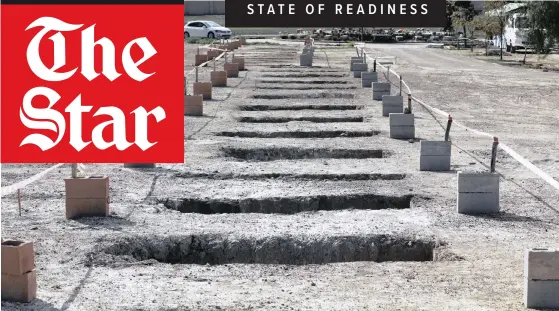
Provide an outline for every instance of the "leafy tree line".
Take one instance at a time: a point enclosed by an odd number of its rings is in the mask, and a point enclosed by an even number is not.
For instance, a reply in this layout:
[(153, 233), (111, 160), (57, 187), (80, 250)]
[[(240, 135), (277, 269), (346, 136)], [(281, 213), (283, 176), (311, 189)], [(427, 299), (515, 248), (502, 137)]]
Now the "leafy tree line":
[[(447, 24), (445, 30), (450, 30), (461, 31), (466, 37), (473, 38), (475, 32), (481, 32), (485, 34), (486, 39), (490, 40), (496, 35), (502, 37), (509, 18), (509, 14), (505, 9), (505, 5), (519, 1), (484, 1), (484, 12), (493, 11), (493, 15), (479, 14), (474, 9), (472, 1), (446, 1)], [(553, 46), (559, 42), (559, 2), (555, 1), (533, 1), (528, 3), (520, 10), (527, 15), (528, 23), (528, 39), (534, 46), (537, 53), (544, 54), (548, 54)], [(501, 59), (502, 57), (502, 47), (501, 49)]]

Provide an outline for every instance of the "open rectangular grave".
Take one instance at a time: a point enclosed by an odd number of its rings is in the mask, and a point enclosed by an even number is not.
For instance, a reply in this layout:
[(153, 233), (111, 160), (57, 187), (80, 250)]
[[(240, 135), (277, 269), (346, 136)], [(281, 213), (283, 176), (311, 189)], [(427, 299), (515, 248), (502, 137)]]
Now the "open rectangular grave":
[(237, 179), (256, 180), (279, 179), (292, 180), (296, 179), (301, 180), (347, 180), (351, 181), (362, 180), (402, 180), (406, 178), (406, 174), (396, 173), (316, 173), (283, 173), (263, 172), (251, 173), (253, 172), (241, 173), (220, 173), (186, 172), (178, 173), (174, 177), (181, 178), (195, 178), (218, 179)]
[(411, 208), (413, 195), (391, 196), (366, 193), (367, 194), (322, 195), (306, 196), (230, 199), (223, 198), (213, 199), (187, 198), (178, 198), (160, 199), (157, 201), (169, 209), (176, 210), (182, 213), (217, 214), (250, 213), (277, 214), (293, 214), (303, 212), (315, 211), (358, 210), (406, 209)]
[(261, 116), (256, 117), (239, 117), (238, 121), (242, 123), (277, 123), (300, 122), (330, 123), (353, 122), (364, 122), (364, 117), (360, 116), (303, 116), (283, 117)]
[(369, 137), (377, 135), (381, 132), (377, 131), (363, 131), (341, 130), (304, 131), (297, 130), (299, 131), (271, 131), (267, 132), (261, 131), (225, 131), (216, 133), (216, 136), (248, 138), (324, 138), (347, 137), (349, 138), (354, 137)]
[(302, 72), (298, 74), (294, 73), (288, 74), (274, 73), (264, 74), (260, 75), (263, 77), (278, 78), (333, 78), (339, 78), (348, 77), (344, 74), (324, 73), (305, 73), (300, 71), (298, 72)]
[(319, 148), (282, 147), (252, 148), (241, 148), (229, 146), (220, 148), (223, 156), (248, 161), (264, 161), (285, 160), (308, 159), (354, 159), (383, 158), (389, 154), (386, 150), (378, 149), (341, 149)]
[(361, 105), (352, 105), (338, 104), (334, 105), (328, 104), (304, 104), (282, 105), (274, 105), (259, 104), (255, 105), (242, 105), (237, 108), (241, 111), (268, 111), (291, 110), (347, 110), (355, 110), (362, 109), (365, 107)]
[(269, 83), (290, 84), (309, 84), (316, 85), (314, 84), (320, 85), (324, 84), (331, 85), (347, 84), (351, 83), (349, 81), (331, 80), (309, 80), (299, 79), (291, 80), (269, 79), (264, 79), (266, 80), (261, 79), (256, 81), (257, 85), (259, 83)]
[(331, 98), (350, 99), (354, 99), (354, 94), (343, 93), (323, 92), (315, 92), (311, 93), (305, 92), (300, 93), (286, 94), (258, 94), (252, 95), (252, 98), (257, 99), (301, 99), (324, 98)]
[(432, 240), (393, 235), (333, 236), (319, 236), (315, 237), (288, 235), (257, 238), (245, 237), (235, 237), (228, 234), (205, 234), (207, 235), (133, 236), (119, 238), (115, 241), (102, 243), (110, 245), (98, 245), (94, 253), (90, 254), (93, 263), (99, 265), (110, 265), (116, 262), (127, 262), (155, 260), (161, 263), (178, 264), (216, 265), (231, 264), (269, 264), (300, 265), (366, 261), (377, 262), (422, 262), (435, 260), (435, 251), (445, 243)]
[(315, 85), (304, 85), (306, 84), (296, 85), (294, 84), (286, 85), (268, 84), (258, 83), (255, 89), (272, 90), (353, 90), (358, 88), (356, 86), (342, 85), (327, 85), (323, 84)]

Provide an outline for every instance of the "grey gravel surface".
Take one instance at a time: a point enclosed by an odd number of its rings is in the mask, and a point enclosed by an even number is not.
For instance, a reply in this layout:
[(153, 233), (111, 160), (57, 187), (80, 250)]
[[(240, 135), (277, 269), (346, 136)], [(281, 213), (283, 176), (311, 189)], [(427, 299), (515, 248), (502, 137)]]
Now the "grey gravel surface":
[[(252, 45), (241, 48), (236, 55), (245, 57), (247, 70), (230, 79), (228, 88), (213, 88), (214, 100), (204, 102), (204, 117), (185, 117), (185, 164), (160, 164), (154, 169), (141, 170), (124, 168), (122, 164), (87, 165), (88, 172), (110, 176), (111, 217), (67, 221), (64, 217), (64, 180), (71, 172), (67, 165), (22, 190), (22, 217), (17, 216), (17, 195), (2, 197), (2, 237), (35, 241), (39, 299), (29, 304), (1, 303), (4, 310), (413, 310), (523, 310), (523, 250), (528, 247), (558, 247), (559, 196), (555, 190), (502, 151), (498, 153), (497, 170), (501, 175), (501, 213), (491, 216), (467, 216), (456, 213), (456, 171), (488, 171), (492, 141), (453, 127), (452, 172), (419, 172), (419, 139), (443, 140), (445, 120), (414, 104), (416, 141), (388, 139), (388, 118), (381, 116), (382, 107), (349, 71), (349, 58), (355, 55), (355, 49), (322, 47), (327, 54), (315, 52), (315, 68), (298, 68), (297, 53), (303, 46), (291, 43), (279, 45)], [(468, 125), (494, 134), (553, 177), (559, 179), (559, 121), (555, 106), (559, 97), (559, 74), (504, 67), (415, 45), (367, 45), (370, 55), (396, 55), (395, 70), (402, 74), (416, 95)], [(2, 165), (2, 186), (14, 184), (50, 166), (46, 165)], [(356, 117), (364, 118), (358, 122), (313, 122), (292, 120), (281, 123), (240, 123), (241, 118)], [(231, 208), (226, 214), (180, 213), (169, 202), (199, 203), (200, 208)], [(402, 208), (367, 208), (373, 199), (411, 197), (409, 206)], [(225, 152), (231, 149), (278, 156), (282, 159), (272, 160), (239, 158)], [(354, 151), (382, 150), (383, 157), (332, 158), (332, 154), (350, 154)], [(244, 111), (238, 107), (249, 105), (292, 107), (307, 105), (309, 109)], [(283, 133), (283, 137), (236, 137), (219, 133)], [(312, 109), (312, 105), (358, 105), (356, 110)], [(299, 137), (322, 131), (338, 131), (338, 137)], [(241, 213), (234, 209), (242, 203), (266, 212)], [(374, 135), (353, 137), (343, 132), (374, 131)], [(209, 80), (209, 67), (200, 71), (200, 80)], [(310, 90), (289, 89), (298, 85), (318, 87)], [(306, 158), (292, 159), (290, 155), (303, 153)], [(273, 85), (278, 89), (258, 89), (262, 85)], [(288, 213), (303, 206), (304, 212)], [(265, 94), (278, 99), (258, 98)]]

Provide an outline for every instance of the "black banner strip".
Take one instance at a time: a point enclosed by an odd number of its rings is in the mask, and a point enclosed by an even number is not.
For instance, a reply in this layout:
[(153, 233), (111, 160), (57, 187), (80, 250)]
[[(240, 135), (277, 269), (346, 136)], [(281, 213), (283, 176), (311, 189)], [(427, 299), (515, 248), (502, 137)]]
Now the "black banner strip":
[(0, 5), (184, 5), (184, 0), (1, 0)]

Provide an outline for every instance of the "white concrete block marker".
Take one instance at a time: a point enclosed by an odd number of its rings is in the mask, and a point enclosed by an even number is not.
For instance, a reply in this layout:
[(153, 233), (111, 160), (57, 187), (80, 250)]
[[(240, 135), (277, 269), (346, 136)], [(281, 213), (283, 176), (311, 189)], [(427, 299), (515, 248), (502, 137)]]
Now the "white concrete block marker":
[(377, 82), (378, 82), (378, 73), (373, 71), (368, 71), (370, 72), (361, 72), (362, 86), (363, 87), (368, 88), (372, 87), (372, 83)]
[(301, 54), (300, 57), (300, 66), (308, 67), (312, 67), (313, 59), (313, 55), (309, 53), (310, 54)]
[(495, 167), (498, 143), (498, 138), (494, 137), (492, 152), (490, 172), (458, 172), (457, 196), (457, 205), (458, 213), (465, 214), (487, 214), (498, 213), (500, 210), (499, 180), (499, 175), (495, 173)]
[(363, 72), (367, 72), (368, 70), (368, 64), (366, 63), (354, 63), (353, 66), (353, 70), (354, 78), (361, 78), (361, 73)]
[(530, 308), (559, 309), (559, 249), (527, 249), (525, 253), (524, 284), (524, 295), (525, 307)]
[(452, 122), (452, 117), (449, 115), (444, 141), (420, 141), (420, 171), (450, 171), (451, 163), (451, 154), (452, 144), (449, 140), (450, 129)]
[(372, 89), (373, 99), (376, 100), (382, 100), (382, 96), (386, 95), (390, 95), (391, 90), (391, 86), (390, 83), (382, 82), (373, 82), (372, 85)]
[(395, 113), (390, 113), (389, 116), (390, 138), (397, 139), (415, 139), (415, 131), (414, 116), (413, 114)]
[(364, 63), (364, 61), (363, 57), (351, 57), (350, 64), (350, 71), (354, 71), (354, 64), (359, 63)]
[(462, 172), (458, 171), (458, 191), (457, 204), (458, 212), (462, 214), (485, 214), (498, 213), (500, 209), (499, 202), (499, 175), (493, 172)]
[(451, 161), (451, 149), (452, 145), (450, 141), (423, 141), (423, 139), (420, 143), (420, 171), (450, 171)]
[(399, 96), (383, 95), (382, 98), (382, 115), (386, 117), (388, 117), (390, 113), (402, 113), (404, 112), (403, 105), (403, 97)]

